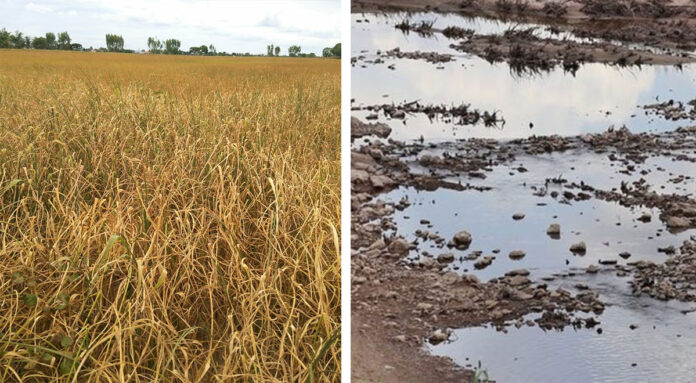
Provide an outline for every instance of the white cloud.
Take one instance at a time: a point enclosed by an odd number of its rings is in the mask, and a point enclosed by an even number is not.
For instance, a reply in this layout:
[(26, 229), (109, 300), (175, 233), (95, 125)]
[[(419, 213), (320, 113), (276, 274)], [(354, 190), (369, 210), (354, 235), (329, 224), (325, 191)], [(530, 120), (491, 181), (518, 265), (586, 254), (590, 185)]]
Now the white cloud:
[(77, 11), (73, 10), (70, 10), (66, 11), (62, 11), (58, 12), (59, 15), (64, 16), (77, 16)]
[(52, 8), (44, 5), (40, 5), (32, 2), (30, 2), (25, 5), (25, 9), (32, 12), (35, 12), (43, 14), (48, 13), (52, 11)]

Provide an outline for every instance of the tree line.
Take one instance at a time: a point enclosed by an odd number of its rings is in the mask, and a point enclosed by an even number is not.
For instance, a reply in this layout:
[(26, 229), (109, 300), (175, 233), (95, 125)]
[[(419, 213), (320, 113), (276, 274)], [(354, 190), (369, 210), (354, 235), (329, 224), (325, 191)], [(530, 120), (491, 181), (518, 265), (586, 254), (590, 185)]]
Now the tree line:
[[(288, 49), (288, 56), (293, 57), (316, 57), (316, 53), (301, 53), (301, 46), (297, 45), (291, 45)], [(332, 57), (341, 58), (341, 44), (339, 43), (332, 47), (327, 47), (323, 49), (322, 56), (325, 57)], [(281, 49), (280, 47), (272, 45), (267, 45), (267, 56), (279, 56)]]
[(77, 43), (72, 43), (72, 40), (67, 32), (61, 32), (57, 34), (50, 32), (46, 33), (45, 36), (32, 37), (24, 34), (19, 31), (11, 33), (4, 28), (0, 30), (0, 48), (5, 48), (28, 49), (28, 48), (41, 49), (70, 50), (83, 50), (82, 45)]
[[(61, 32), (57, 34), (49, 32), (42, 36), (33, 37), (26, 35), (19, 31), (12, 33), (3, 28), (0, 32), (0, 48), (66, 50), (80, 51), (84, 50), (96, 50), (91, 48), (84, 48), (80, 43), (74, 43), (67, 32)], [(181, 51), (181, 41), (177, 39), (167, 39), (163, 41), (150, 36), (147, 41), (148, 51), (154, 54), (224, 56), (254, 56), (249, 53), (236, 53), (218, 52), (212, 44), (190, 47), (188, 51)], [(125, 40), (121, 35), (113, 34), (105, 34), (106, 48), (95, 49), (99, 51), (134, 53), (134, 50), (125, 49)], [(291, 45), (288, 49), (288, 57), (316, 57), (316, 53), (302, 53), (300, 45)], [(341, 44), (339, 43), (332, 47), (323, 48), (322, 57), (341, 57)], [(272, 44), (267, 46), (267, 56), (280, 56), (281, 47)]]

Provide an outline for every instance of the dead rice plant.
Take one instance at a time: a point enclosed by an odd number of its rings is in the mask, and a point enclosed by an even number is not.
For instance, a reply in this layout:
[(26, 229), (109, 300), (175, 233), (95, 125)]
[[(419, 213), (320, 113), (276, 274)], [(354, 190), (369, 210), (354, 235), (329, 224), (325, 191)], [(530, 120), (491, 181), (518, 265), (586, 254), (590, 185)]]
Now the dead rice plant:
[(188, 382), (257, 381), (327, 382), (340, 380), (340, 261), (339, 257), (340, 217), (340, 74), (337, 60), (311, 59), (189, 57), (35, 51), (0, 51), (0, 381), (5, 382)]

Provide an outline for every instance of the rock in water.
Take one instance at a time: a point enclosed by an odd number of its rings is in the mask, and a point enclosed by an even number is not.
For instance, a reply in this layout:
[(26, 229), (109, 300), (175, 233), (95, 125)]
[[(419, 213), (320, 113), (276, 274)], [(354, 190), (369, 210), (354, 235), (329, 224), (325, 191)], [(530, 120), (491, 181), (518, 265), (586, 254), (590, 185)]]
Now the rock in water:
[(529, 270), (525, 269), (517, 269), (508, 272), (504, 275), (509, 276), (529, 276), (530, 274)]
[(525, 214), (523, 213), (518, 213), (520, 212), (513, 214), (512, 218), (515, 220), (521, 220), (525, 218)]
[(514, 250), (509, 253), (509, 258), (513, 260), (518, 260), (523, 258), (527, 255), (526, 254), (524, 251), (520, 250)]
[(438, 254), (437, 260), (438, 262), (443, 263), (449, 263), (453, 262), (455, 257), (453, 253), (444, 253), (439, 255)]
[(574, 244), (570, 246), (570, 251), (575, 254), (583, 255), (585, 254), (587, 250), (586, 245), (584, 242), (579, 242)]
[(474, 267), (477, 269), (483, 269), (487, 267), (492, 264), (493, 258), (489, 256), (486, 256), (476, 262), (475, 261)]
[(548, 235), (555, 239), (560, 238), (561, 228), (559, 224), (555, 223), (553, 223), (548, 227), (547, 231), (547, 235)]
[(450, 244), (454, 247), (460, 250), (466, 250), (472, 242), (472, 236), (467, 230), (463, 230), (455, 234)]

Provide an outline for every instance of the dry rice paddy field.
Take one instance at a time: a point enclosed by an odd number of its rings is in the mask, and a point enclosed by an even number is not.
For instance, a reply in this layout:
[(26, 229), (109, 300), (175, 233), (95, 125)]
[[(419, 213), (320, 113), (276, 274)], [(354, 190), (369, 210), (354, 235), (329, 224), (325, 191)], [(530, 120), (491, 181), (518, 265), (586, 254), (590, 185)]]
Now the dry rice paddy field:
[(319, 59), (196, 57), (2, 50), (0, 54), (0, 381), (102, 382), (339, 381), (340, 367), (340, 67), (339, 60)]

